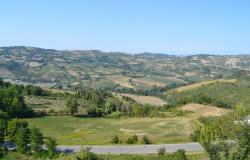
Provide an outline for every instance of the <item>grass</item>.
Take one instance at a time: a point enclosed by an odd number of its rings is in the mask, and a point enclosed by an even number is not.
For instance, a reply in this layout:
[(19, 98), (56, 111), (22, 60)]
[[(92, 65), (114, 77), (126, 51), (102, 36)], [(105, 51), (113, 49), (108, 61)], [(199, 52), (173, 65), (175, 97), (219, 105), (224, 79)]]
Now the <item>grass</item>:
[[(170, 156), (168, 155), (163, 156), (151, 155), (99, 155), (99, 157), (101, 157), (106, 160), (164, 160), (169, 159)], [(34, 159), (28, 156), (24, 155), (23, 155), (17, 152), (9, 152), (1, 159), (4, 160), (31, 160)], [(186, 153), (189, 160), (208, 160), (208, 158), (206, 154), (202, 153)], [(44, 160), (42, 157), (41, 160)]]
[(175, 89), (177, 92), (181, 92), (193, 89), (198, 88), (202, 86), (218, 82), (222, 82), (235, 83), (236, 81), (236, 79), (227, 79), (229, 80), (223, 79), (219, 79), (221, 80), (216, 80), (206, 81), (198, 83), (196, 83), (180, 87), (179, 87)]
[[(106, 78), (124, 87), (130, 88), (134, 88), (140, 85), (141, 85), (148, 88), (156, 86), (159, 87), (165, 87), (166, 85), (167, 84), (160, 81), (147, 78), (132, 78), (127, 76), (113, 75), (109, 75), (111, 76), (106, 76)], [(133, 86), (130, 82), (129, 84), (129, 79), (130, 79), (134, 82), (136, 83)]]
[[(161, 118), (122, 118), (118, 119), (104, 118), (84, 118), (65, 116), (51, 116), (38, 118), (28, 119), (27, 120), (31, 126), (35, 126), (41, 129), (45, 136), (49, 136), (57, 138), (58, 144), (65, 145), (97, 145), (111, 144), (111, 138), (116, 135), (122, 139), (122, 140), (126, 140), (128, 137), (136, 134), (140, 138), (143, 136), (147, 136), (151, 139), (153, 143), (157, 144), (166, 143), (171, 143), (190, 142), (190, 135), (195, 129), (196, 122), (199, 117), (203, 116), (204, 113), (196, 112), (195, 111), (184, 116), (179, 117)], [(223, 110), (222, 110), (220, 114), (228, 112)], [(211, 114), (206, 114), (207, 117)]]
[[(165, 156), (149, 155), (104, 155), (103, 157), (109, 160), (165, 160), (170, 159), (170, 156), (166, 155)], [(191, 160), (208, 160), (208, 158), (205, 154), (197, 153), (199, 154), (195, 153), (191, 153), (193, 154), (187, 154), (188, 159)]]
[(129, 97), (133, 99), (139, 103), (145, 105), (143, 104), (148, 104), (158, 106), (162, 106), (167, 103), (161, 99), (157, 97), (151, 96), (141, 96), (130, 94), (122, 94), (114, 93), (117, 94), (119, 96), (125, 96)]
[(63, 99), (50, 99), (46, 97), (27, 96), (25, 98), (25, 103), (26, 101), (27, 105), (36, 110), (48, 110), (53, 109), (55, 111), (65, 110), (66, 107), (65, 102)]

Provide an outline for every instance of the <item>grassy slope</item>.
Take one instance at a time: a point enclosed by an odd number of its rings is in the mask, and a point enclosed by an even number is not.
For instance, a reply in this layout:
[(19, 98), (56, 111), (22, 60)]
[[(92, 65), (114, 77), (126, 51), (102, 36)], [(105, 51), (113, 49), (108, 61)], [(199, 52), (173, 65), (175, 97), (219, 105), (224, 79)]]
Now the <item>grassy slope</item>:
[(250, 93), (250, 82), (248, 81), (236, 81), (235, 83), (227, 82), (218, 82), (200, 86), (200, 87), (188, 90), (186, 90), (182, 92), (174, 92), (173, 90), (166, 93), (167, 97), (165, 98), (170, 102), (174, 100), (183, 98), (184, 97), (195, 97), (200, 94), (205, 94), (212, 98), (228, 102), (234, 105), (243, 105), (249, 108), (250, 101), (249, 97)]
[[(195, 127), (195, 123), (199, 117), (204, 115), (208, 116), (214, 114), (214, 112), (208, 112), (211, 114), (204, 113), (200, 112), (193, 112), (181, 117), (159, 118), (123, 118), (119, 119), (97, 118), (81, 118), (65, 116), (52, 116), (40, 118), (27, 119), (27, 120), (31, 126), (35, 126), (41, 129), (46, 136), (51, 136), (57, 138), (59, 144), (69, 145), (92, 144), (110, 144), (110, 140), (114, 135), (118, 135), (121, 139), (126, 140), (126, 138), (135, 134), (141, 137), (145, 135), (149, 137), (154, 143), (170, 143), (189, 142), (190, 134), (194, 131)], [(213, 107), (201, 105), (199, 110), (209, 110), (211, 107), (210, 111), (214, 109)], [(221, 109), (219, 113), (222, 114), (228, 112), (222, 109)]]
[(237, 81), (234, 79), (227, 79), (229, 80), (225, 79), (220, 79), (218, 80), (204, 81), (205, 82), (196, 83), (180, 87), (176, 88), (175, 90), (178, 92), (188, 91), (189, 90), (198, 88), (203, 86), (206, 85), (218, 82), (223, 82), (234, 83)]
[(123, 94), (115, 93), (113, 94), (121, 97), (122, 96), (126, 96), (131, 98), (138, 102), (138, 103), (143, 104), (148, 104), (157, 106), (161, 106), (167, 103), (161, 99), (157, 97), (151, 96), (141, 96), (130, 94)]

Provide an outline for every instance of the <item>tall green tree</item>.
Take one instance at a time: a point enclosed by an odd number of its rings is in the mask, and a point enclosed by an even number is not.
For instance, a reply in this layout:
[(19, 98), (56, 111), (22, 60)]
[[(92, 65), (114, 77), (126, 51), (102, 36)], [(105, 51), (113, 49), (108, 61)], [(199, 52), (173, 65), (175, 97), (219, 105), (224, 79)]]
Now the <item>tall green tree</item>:
[(34, 129), (33, 127), (30, 131), (30, 146), (32, 151), (35, 152), (40, 152), (42, 150), (43, 140), (43, 135), (41, 131), (40, 130), (40, 129), (34, 127)]
[(78, 107), (79, 103), (78, 105), (78, 99), (76, 97), (72, 96), (71, 96), (67, 98), (66, 103), (67, 111), (70, 115), (74, 116), (78, 111)]
[(19, 129), (18, 130), (18, 131), (16, 135), (16, 140), (15, 140), (17, 147), (17, 151), (23, 154), (28, 153), (29, 153), (30, 149), (29, 148), (30, 139), (29, 141), (29, 129), (27, 128), (21, 128)]
[(56, 147), (57, 143), (56, 145), (56, 139), (49, 137), (47, 140), (46, 144), (48, 155), (50, 158), (54, 157), (56, 153)]
[(15, 141), (17, 133), (20, 128), (28, 128), (28, 124), (27, 122), (16, 118), (17, 119), (11, 119), (13, 120), (9, 121), (7, 128), (7, 135), (11, 140)]

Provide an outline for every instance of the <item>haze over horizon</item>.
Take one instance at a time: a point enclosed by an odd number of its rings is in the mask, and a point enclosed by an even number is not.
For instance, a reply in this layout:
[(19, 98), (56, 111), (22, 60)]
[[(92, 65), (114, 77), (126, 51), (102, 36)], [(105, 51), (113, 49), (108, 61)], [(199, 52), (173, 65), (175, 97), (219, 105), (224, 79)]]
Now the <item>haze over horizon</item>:
[(68, 1), (51, 1), (47, 0), (36, 2), (30, 0), (24, 1), (11, 0), (1, 2), (0, 11), (0, 47), (11, 46), (30, 46), (63, 50), (95, 50), (115, 52), (138, 53), (147, 52), (183, 55), (198, 54), (250, 54), (250, 20), (250, 2), (246, 0), (234, 1), (232, 0), (228, 1), (224, 0), (218, 1), (214, 0), (201, 2), (196, 0), (184, 1), (185, 0), (172, 1), (156, 0), (158, 1), (142, 0), (135, 1), (131, 0), (122, 1), (108, 0), (104, 1), (98, 0), (92, 0), (84, 1), (77, 0), (73, 3)]

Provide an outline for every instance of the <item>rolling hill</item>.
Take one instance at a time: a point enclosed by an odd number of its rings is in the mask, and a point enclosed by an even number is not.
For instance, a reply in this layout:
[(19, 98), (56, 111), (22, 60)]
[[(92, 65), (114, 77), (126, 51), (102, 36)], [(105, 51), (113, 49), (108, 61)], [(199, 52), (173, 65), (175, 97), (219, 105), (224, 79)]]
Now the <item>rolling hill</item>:
[(221, 78), (227, 78), (239, 73), (250, 70), (250, 55), (239, 55), (235, 56), (225, 55), (204, 55), (178, 56), (163, 54), (144, 53), (138, 54), (131, 54), (116, 52), (103, 52), (95, 50), (58, 50), (21, 46), (15, 47), (0, 47), (0, 78), (13, 83), (30, 83), (45, 87), (64, 88), (85, 87), (98, 88), (113, 91), (124, 88), (138, 90), (150, 89), (155, 87), (164, 88), (165, 86), (172, 87), (186, 85), (192, 83)]

